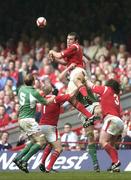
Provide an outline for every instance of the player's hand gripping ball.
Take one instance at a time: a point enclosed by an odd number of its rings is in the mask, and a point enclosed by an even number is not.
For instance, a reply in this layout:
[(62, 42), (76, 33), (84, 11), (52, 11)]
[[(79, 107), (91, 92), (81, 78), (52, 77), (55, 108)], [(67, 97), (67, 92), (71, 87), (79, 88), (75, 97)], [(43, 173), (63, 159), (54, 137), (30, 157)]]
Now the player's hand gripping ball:
[(46, 26), (47, 22), (45, 18), (43, 17), (39, 17), (38, 19), (37, 17), (36, 23), (39, 28), (44, 28)]

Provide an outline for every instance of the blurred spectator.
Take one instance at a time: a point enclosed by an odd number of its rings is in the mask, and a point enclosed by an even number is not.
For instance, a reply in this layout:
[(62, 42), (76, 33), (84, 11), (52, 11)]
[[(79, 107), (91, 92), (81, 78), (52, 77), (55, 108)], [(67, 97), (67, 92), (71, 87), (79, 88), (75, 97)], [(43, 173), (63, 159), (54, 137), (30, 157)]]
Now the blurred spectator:
[[(130, 110), (125, 110), (123, 113), (122, 120), (123, 118), (124, 124), (124, 128), (122, 136), (122, 140), (121, 141), (123, 144), (120, 145), (120, 148), (123, 149), (131, 149), (131, 116)], [(128, 144), (129, 142), (130, 144)]]
[(0, 151), (2, 151), (7, 150), (12, 148), (12, 145), (8, 142), (9, 138), (9, 133), (8, 132), (4, 132), (0, 134)]
[(127, 55), (126, 46), (125, 44), (120, 44), (119, 47), (117, 55), (117, 59), (119, 62), (119, 60)]
[(42, 49), (38, 51), (37, 51), (35, 60), (35, 64), (38, 69), (42, 66), (42, 62), (43, 54), (43, 49)]
[(127, 76), (125, 75), (121, 75), (120, 77), (121, 89), (123, 93), (129, 92), (130, 90), (129, 80)]
[(77, 149), (78, 143), (77, 145), (78, 139), (78, 135), (74, 132), (72, 130), (72, 125), (70, 123), (66, 123), (64, 126), (64, 133), (61, 137), (61, 139), (62, 145), (65, 150), (73, 150)]
[(107, 48), (103, 45), (102, 38), (100, 36), (96, 36), (93, 41), (93, 45), (88, 48), (88, 52), (87, 53), (88, 57), (92, 60), (99, 60), (99, 57), (102, 55), (104, 55), (106, 58), (108, 54), (108, 52)]
[[(12, 107), (12, 113), (10, 114), (11, 122), (14, 123), (18, 121), (18, 115), (19, 115), (19, 104), (18, 103), (16, 103), (14, 101), (10, 103), (13, 104), (13, 107)], [(14, 104), (13, 103), (14, 103)]]
[(13, 86), (17, 87), (16, 86), (16, 82), (17, 83), (16, 79), (14, 79), (14, 78), (10, 76), (10, 72), (8, 68), (4, 68), (3, 70), (3, 74), (0, 80), (0, 87), (1, 89), (0, 90), (3, 90), (5, 86), (8, 79), (11, 79), (13, 82)]
[(21, 67), (19, 70), (18, 75), (18, 82), (17, 83), (18, 87), (23, 84), (24, 80), (23, 82), (24, 77), (27, 73), (28, 69), (27, 68), (27, 63), (26, 62), (22, 62)]
[(34, 70), (38, 70), (37, 66), (35, 64), (34, 58), (30, 57), (29, 56), (28, 61), (27, 65), (28, 63), (27, 69), (28, 73), (32, 73)]
[(117, 67), (118, 64), (116, 54), (111, 54), (110, 57), (111, 65), (113, 68), (113, 69)]
[(10, 72), (10, 76), (16, 80), (17, 83), (18, 80), (18, 72), (15, 68), (15, 62), (12, 60), (10, 60), (8, 66)]
[(2, 104), (0, 107), (0, 127), (8, 125), (8, 124), (10, 121), (11, 120), (8, 114), (6, 113), (5, 108)]
[(4, 103), (5, 111), (8, 115), (9, 114), (12, 112), (11, 103), (10, 105), (11, 99), (9, 95), (5, 95), (4, 98)]
[(80, 132), (81, 133), (79, 137), (80, 145), (81, 150), (87, 150), (88, 143), (87, 145), (88, 142), (88, 139), (86, 129), (84, 128), (82, 128)]

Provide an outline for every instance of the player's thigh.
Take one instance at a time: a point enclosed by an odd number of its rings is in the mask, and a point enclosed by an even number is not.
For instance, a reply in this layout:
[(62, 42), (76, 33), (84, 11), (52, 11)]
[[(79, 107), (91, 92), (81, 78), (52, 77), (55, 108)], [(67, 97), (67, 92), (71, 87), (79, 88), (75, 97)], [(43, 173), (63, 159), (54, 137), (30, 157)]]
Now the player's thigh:
[(74, 92), (76, 89), (77, 91), (77, 87), (75, 83), (71, 80), (70, 80), (68, 84), (67, 91), (66, 89), (66, 94), (70, 94)]
[(114, 136), (120, 135), (122, 132), (124, 127), (124, 123), (123, 122), (119, 117), (111, 115), (107, 115), (104, 119), (104, 123), (102, 129), (106, 131), (108, 133)]
[(106, 130), (101, 129), (100, 133), (99, 142), (103, 147), (106, 143), (110, 143), (111, 141), (112, 135), (105, 131)]
[(19, 124), (22, 131), (27, 132), (25, 133), (29, 136), (33, 134), (38, 133), (40, 132), (40, 128), (39, 124), (34, 120), (36, 119), (30, 118), (26, 118), (28, 119), (23, 119), (19, 120)]
[(70, 76), (70, 80), (74, 82), (76, 85), (79, 81), (84, 82), (85, 78), (87, 75), (86, 71), (82, 68), (78, 67), (77, 67), (71, 72)]
[(48, 142), (51, 143), (56, 141), (61, 138), (60, 137), (60, 136), (56, 126), (48, 125), (42, 125), (41, 127), (41, 131), (45, 136)]
[(47, 143), (47, 141), (45, 135), (40, 132), (36, 132), (38, 133), (35, 133), (29, 136), (29, 139), (33, 142), (39, 144), (41, 147)]

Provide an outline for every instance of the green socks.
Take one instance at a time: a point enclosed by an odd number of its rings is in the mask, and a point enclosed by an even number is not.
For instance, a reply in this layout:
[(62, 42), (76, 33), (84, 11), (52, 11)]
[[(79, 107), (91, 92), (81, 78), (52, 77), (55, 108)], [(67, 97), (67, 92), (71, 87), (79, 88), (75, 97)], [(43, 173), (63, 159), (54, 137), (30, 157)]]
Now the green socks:
[(23, 159), (21, 160), (26, 162), (35, 154), (41, 149), (41, 146), (38, 144), (34, 144), (30, 149), (26, 155), (22, 158)]
[(17, 157), (14, 159), (18, 160), (22, 159), (22, 157), (26, 155), (32, 146), (34, 144), (31, 142), (19, 153), (18, 153)]
[(88, 147), (90, 156), (91, 156), (93, 163), (93, 165), (97, 164), (98, 162), (97, 158), (96, 145), (94, 144), (89, 144)]

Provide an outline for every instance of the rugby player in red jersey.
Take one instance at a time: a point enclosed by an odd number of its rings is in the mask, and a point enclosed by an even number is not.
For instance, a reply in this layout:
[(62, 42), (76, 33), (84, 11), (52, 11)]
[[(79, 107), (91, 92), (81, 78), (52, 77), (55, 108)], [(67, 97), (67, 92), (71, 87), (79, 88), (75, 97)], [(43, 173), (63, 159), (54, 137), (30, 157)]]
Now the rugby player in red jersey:
[[(57, 52), (53, 50), (50, 50), (49, 55), (49, 56), (52, 60), (64, 65), (66, 65), (68, 68), (71, 64), (75, 64), (75, 66), (70, 72), (70, 80), (68, 84), (67, 90), (67, 94), (69, 94), (73, 92), (80, 84), (81, 86), (81, 88), (79, 90), (84, 97), (86, 98), (87, 96), (87, 92), (86, 88), (84, 84), (85, 80), (85, 78), (87, 75), (87, 74), (84, 68), (83, 57), (82, 49), (81, 48), (79, 44), (79, 37), (76, 32), (72, 32), (68, 34), (67, 39), (67, 48), (64, 50), (60, 52)], [(75, 97), (71, 99), (70, 102), (74, 107), (82, 113), (88, 118), (90, 119), (94, 118), (90, 112), (85, 109), (84, 105), (77, 100), (76, 101), (76, 97)], [(76, 78), (76, 83), (73, 82), (74, 78)]]
[(119, 92), (120, 94), (120, 85), (116, 80), (112, 79), (111, 79), (109, 80), (108, 80), (105, 86), (98, 86), (94, 85), (91, 81), (87, 80), (87, 84), (89, 88), (90, 87), (94, 93), (96, 93), (100, 95), (100, 102), (102, 110), (103, 120), (103, 125), (100, 133), (100, 137), (99, 141), (102, 147), (107, 152), (110, 157), (112, 162), (111, 167), (107, 170), (114, 172), (118, 172), (120, 171), (119, 166), (121, 165), (120, 161), (118, 157), (118, 153), (114, 146), (116, 141), (117, 141), (118, 136), (121, 135), (122, 131), (123, 131), (124, 125), (123, 121), (121, 119), (121, 114), (120, 97)]
[[(57, 129), (57, 125), (59, 118), (61, 105), (66, 101), (68, 101), (74, 96), (77, 91), (77, 90), (72, 93), (73, 94), (68, 94), (56, 96), (54, 102), (52, 103), (48, 106), (42, 106), (42, 113), (41, 118), (39, 124), (41, 128), (42, 133), (44, 134), (48, 143), (43, 153), (41, 162), (39, 166), (40, 170), (43, 172), (47, 172), (47, 173), (51, 171), (54, 164), (56, 160), (59, 156), (62, 151), (62, 147), (59, 134)], [(55, 95), (52, 94), (52, 85), (48, 82), (49, 83), (44, 86), (43, 87), (44, 97), (48, 98), (47, 99)], [(53, 153), (51, 155), (49, 163), (46, 168), (45, 165), (45, 161), (52, 149), (54, 149)]]

